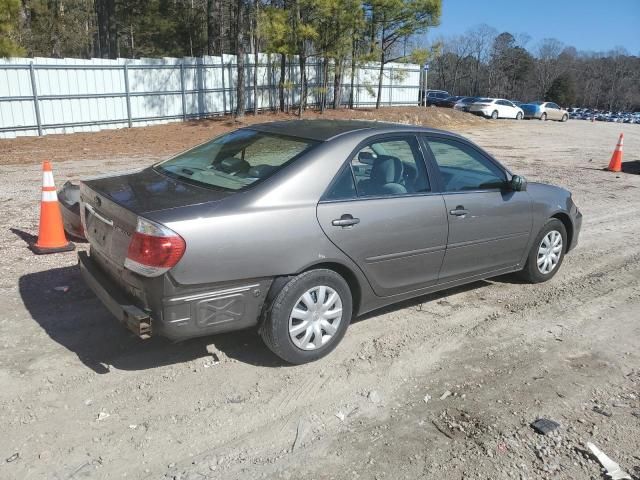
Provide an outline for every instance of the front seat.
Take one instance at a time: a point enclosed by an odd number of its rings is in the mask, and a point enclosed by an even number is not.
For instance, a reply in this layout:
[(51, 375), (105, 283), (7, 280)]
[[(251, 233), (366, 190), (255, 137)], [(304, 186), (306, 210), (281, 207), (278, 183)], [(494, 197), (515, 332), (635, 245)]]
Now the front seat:
[(392, 195), (406, 194), (407, 190), (403, 184), (403, 163), (399, 158), (387, 155), (378, 155), (373, 164), (371, 172), (370, 179), (359, 182), (359, 188), (362, 193), (367, 196)]

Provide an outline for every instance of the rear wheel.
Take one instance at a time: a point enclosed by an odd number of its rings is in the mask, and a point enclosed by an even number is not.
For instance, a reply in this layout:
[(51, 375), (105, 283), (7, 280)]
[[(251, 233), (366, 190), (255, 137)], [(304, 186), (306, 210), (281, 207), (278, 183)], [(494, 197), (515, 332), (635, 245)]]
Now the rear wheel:
[(547, 119), (547, 114), (545, 113), (543, 113), (540, 118), (541, 121), (546, 121)]
[(498, 119), (498, 111), (496, 110), (494, 110), (491, 115), (491, 118), (495, 120)]
[(325, 269), (318, 269), (302, 273), (289, 281), (275, 297), (269, 306), (260, 333), (265, 343), (277, 356), (292, 364), (301, 364), (316, 360), (330, 353), (342, 339), (351, 320), (352, 312), (352, 296), (348, 285), (344, 279), (334, 271)]
[(520, 273), (520, 277), (525, 280), (532, 283), (537, 283), (544, 282), (551, 279), (558, 271), (562, 263), (566, 249), (567, 241), (566, 229), (561, 221), (555, 218), (551, 218), (545, 224), (537, 236), (531, 248), (524, 268)]

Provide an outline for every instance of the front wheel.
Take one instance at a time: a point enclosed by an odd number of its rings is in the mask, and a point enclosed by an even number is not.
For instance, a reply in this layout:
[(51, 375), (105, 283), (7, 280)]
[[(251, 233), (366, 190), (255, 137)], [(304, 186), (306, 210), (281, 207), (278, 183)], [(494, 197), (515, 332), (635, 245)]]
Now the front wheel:
[(522, 120), (523, 116), (522, 112), (518, 112), (516, 116), (516, 120)]
[(568, 120), (568, 115), (565, 114), (565, 116), (564, 114), (561, 121), (563, 122), (567, 122)]
[(546, 121), (547, 119), (547, 114), (545, 113), (543, 113), (540, 118), (541, 121)]
[(551, 218), (545, 224), (537, 236), (531, 248), (524, 268), (520, 273), (521, 278), (531, 283), (540, 283), (550, 280), (558, 271), (562, 263), (566, 249), (567, 241), (567, 234), (564, 224), (559, 220), (555, 218)]
[(302, 364), (316, 360), (330, 353), (342, 339), (351, 320), (352, 312), (352, 297), (349, 286), (341, 276), (332, 270), (318, 269), (305, 272), (291, 279), (275, 297), (267, 309), (266, 317), (259, 331), (264, 342), (271, 351), (284, 360), (293, 364)]
[(491, 118), (495, 120), (498, 119), (498, 111), (494, 110), (491, 115)]

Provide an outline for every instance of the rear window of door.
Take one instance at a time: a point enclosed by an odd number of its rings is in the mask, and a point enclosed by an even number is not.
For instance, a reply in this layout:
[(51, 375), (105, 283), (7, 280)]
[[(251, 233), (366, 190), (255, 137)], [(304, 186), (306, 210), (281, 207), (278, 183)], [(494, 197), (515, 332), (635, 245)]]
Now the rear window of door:
[(453, 140), (441, 138), (427, 138), (426, 141), (432, 153), (439, 170), (445, 192), (454, 192), (488, 190), (502, 188), (506, 181), (506, 175), (504, 171), (475, 149), (469, 145)]
[(431, 188), (427, 175), (425, 165), (416, 138), (412, 136), (376, 139), (361, 147), (342, 170), (325, 195), (324, 200), (340, 200), (358, 197), (381, 197), (416, 194), (429, 192)]

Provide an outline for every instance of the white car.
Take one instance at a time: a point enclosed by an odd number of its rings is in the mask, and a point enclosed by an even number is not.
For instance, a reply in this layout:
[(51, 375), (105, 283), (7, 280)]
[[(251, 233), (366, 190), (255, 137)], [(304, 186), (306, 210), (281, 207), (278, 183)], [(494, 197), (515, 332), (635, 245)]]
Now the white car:
[(523, 110), (510, 101), (505, 99), (481, 98), (471, 105), (469, 111), (474, 114), (494, 119), (503, 118), (508, 118), (520, 120), (523, 118), (524, 114)]

